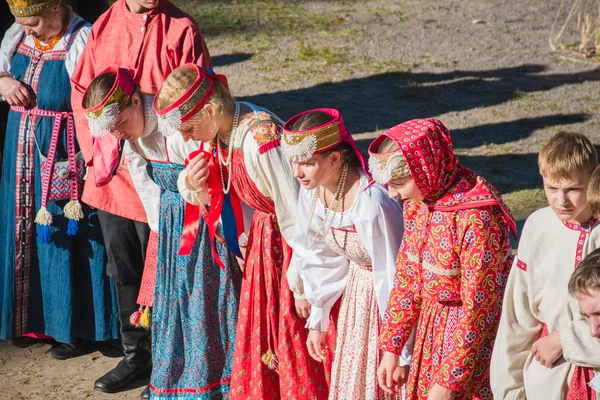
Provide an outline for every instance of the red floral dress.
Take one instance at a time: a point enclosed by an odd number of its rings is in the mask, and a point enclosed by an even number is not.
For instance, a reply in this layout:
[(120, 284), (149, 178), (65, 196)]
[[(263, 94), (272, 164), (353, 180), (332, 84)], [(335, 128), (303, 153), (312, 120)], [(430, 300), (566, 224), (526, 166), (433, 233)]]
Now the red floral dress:
[[(255, 210), (251, 227), (246, 255), (244, 277), (242, 284), (230, 395), (230, 399), (274, 400), (281, 399), (328, 399), (328, 389), (324, 365), (312, 359), (308, 353), (306, 345), (308, 331), (304, 327), (306, 321), (296, 317), (294, 309), (294, 297), (286, 278), (292, 252), (282, 235), (278, 224), (273, 201), (262, 194), (251, 179), (245, 167), (243, 151), (236, 149), (232, 157), (232, 187), (243, 201)], [(273, 151), (279, 144), (281, 125), (268, 118), (256, 124), (251, 122), (249, 135), (253, 135), (244, 140), (258, 140), (260, 152)], [(258, 114), (255, 118), (265, 118), (265, 114)]]
[(510, 212), (495, 189), (485, 180), (459, 164), (453, 153), (450, 136), (445, 127), (437, 120), (418, 120), (400, 125), (397, 132), (385, 133), (398, 142), (408, 162), (411, 175), (424, 198), (424, 202), (404, 206), (405, 237), (397, 261), (397, 282), (391, 293), (385, 323), (379, 338), (382, 349), (399, 355), (416, 323), (417, 329), (409, 380), (406, 387), (406, 400), (426, 400), (431, 387), (435, 384), (457, 392), (456, 399), (492, 399), (492, 394), (489, 381), (489, 368), (494, 340), (501, 313), (503, 294), (512, 261), (509, 237), (509, 227), (514, 233), (515, 225)]

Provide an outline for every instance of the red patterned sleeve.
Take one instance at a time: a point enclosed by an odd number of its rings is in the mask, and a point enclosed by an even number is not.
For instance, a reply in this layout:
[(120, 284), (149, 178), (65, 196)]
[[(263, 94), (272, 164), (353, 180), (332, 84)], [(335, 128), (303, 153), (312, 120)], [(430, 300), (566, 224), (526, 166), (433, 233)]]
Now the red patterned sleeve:
[(510, 245), (508, 237), (508, 229), (502, 221), (502, 215), (496, 206), (461, 212), (461, 218), (464, 222), (460, 259), (461, 267), (461, 287), (460, 292), (462, 304), (456, 311), (454, 321), (449, 317), (447, 324), (456, 324), (453, 334), (445, 346), (436, 382), (446, 388), (462, 393), (469, 388), (471, 380), (489, 372), (489, 367), (493, 344), (493, 339), (496, 333), (500, 317), (504, 290), (506, 282), (505, 278), (510, 268)]
[(421, 268), (416, 254), (412, 252), (411, 242), (416, 239), (416, 222), (405, 209), (405, 232), (397, 263), (397, 270), (395, 283), (390, 295), (384, 323), (379, 336), (379, 345), (382, 350), (400, 355), (411, 333), (420, 313), (422, 301), (421, 293), (423, 282), (422, 284)]

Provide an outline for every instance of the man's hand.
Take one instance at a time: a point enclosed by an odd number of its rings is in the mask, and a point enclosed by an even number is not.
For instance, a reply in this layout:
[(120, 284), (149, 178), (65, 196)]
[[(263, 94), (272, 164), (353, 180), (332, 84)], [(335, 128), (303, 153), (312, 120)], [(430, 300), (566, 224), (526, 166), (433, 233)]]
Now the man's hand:
[(537, 361), (544, 366), (548, 368), (552, 368), (554, 364), (563, 354), (563, 349), (560, 340), (560, 332), (557, 330), (544, 337), (537, 340), (532, 347), (532, 353)]

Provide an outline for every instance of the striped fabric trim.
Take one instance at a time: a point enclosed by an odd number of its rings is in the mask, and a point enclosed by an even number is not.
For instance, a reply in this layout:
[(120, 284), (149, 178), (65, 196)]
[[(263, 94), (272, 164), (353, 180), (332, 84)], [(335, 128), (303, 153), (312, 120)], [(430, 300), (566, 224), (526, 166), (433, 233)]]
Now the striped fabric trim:
[[(30, 286), (31, 255), (36, 248), (35, 241), (35, 227), (34, 220), (35, 216), (34, 203), (35, 196), (34, 187), (34, 162), (35, 154), (34, 141), (35, 129), (38, 117), (34, 115), (21, 114), (18, 135), (18, 151), (16, 155), (15, 222), (15, 299), (14, 337), (18, 337), (28, 333), (28, 313)], [(62, 61), (66, 60), (69, 49), (78, 31), (77, 28), (71, 35), (64, 50), (42, 52), (24, 44), (22, 39), (15, 52), (31, 59), (22, 81), (28, 84), (34, 92), (38, 92), (40, 75), (46, 61)]]

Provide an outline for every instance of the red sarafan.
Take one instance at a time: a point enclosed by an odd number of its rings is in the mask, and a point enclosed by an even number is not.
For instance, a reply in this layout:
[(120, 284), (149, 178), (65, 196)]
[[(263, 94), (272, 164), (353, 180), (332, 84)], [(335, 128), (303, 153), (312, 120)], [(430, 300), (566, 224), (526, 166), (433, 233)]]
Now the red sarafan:
[[(330, 370), (331, 356), (326, 363), (318, 363), (309, 356), (306, 345), (307, 336), (306, 321), (297, 317), (294, 308), (294, 294), (290, 289), (286, 276), (290, 263), (292, 252), (280, 228), (274, 201), (263, 194), (249, 175), (245, 162), (246, 154), (240, 149), (233, 149), (230, 169), (232, 189), (239, 194), (241, 200), (255, 210), (251, 226), (245, 262), (244, 280), (242, 285), (230, 396), (232, 400), (241, 399), (328, 399), (328, 387), (325, 369)], [(260, 156), (267, 156), (269, 151), (278, 151), (281, 135), (281, 125), (267, 113), (256, 113), (248, 123), (247, 140), (254, 141)], [(225, 148), (223, 155), (226, 159), (228, 154)]]
[(380, 346), (384, 350), (398, 355), (416, 324), (416, 340), (406, 394), (407, 399), (426, 399), (431, 388), (437, 384), (456, 393), (456, 399), (491, 399), (489, 367), (493, 343), (499, 321), (505, 284), (511, 265), (509, 232), (517, 233), (515, 223), (509, 210), (494, 187), (484, 179), (459, 164), (454, 154), (450, 134), (440, 121), (432, 119), (407, 121), (387, 131), (371, 145), (370, 153), (376, 154), (379, 146), (388, 138), (397, 143), (397, 151), (403, 158), (410, 174), (423, 198), (420, 202), (406, 203), (404, 212), (405, 234), (397, 263), (397, 282), (391, 294), (385, 323), (380, 336)]

